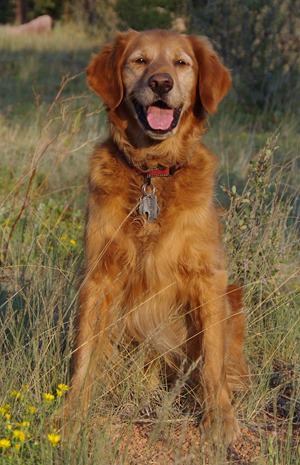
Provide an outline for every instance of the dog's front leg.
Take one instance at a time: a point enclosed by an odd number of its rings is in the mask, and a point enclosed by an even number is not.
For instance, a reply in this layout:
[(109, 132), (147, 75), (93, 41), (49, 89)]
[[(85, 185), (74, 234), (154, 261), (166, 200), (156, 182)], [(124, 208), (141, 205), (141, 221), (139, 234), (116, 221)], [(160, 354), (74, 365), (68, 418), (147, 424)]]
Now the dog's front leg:
[(214, 440), (221, 440), (227, 444), (234, 441), (239, 434), (239, 428), (235, 413), (231, 403), (231, 394), (226, 377), (225, 365), (226, 341), (226, 324), (228, 316), (228, 306), (226, 294), (226, 286), (220, 286), (220, 281), (209, 280), (202, 284), (200, 292), (200, 301), (194, 308), (192, 317), (201, 341), (201, 352), (203, 357), (202, 380), (205, 403), (205, 413), (202, 424), (203, 430), (212, 434)]
[(63, 422), (66, 423), (71, 431), (77, 429), (80, 422), (87, 414), (90, 403), (97, 368), (100, 358), (103, 358), (103, 362), (109, 358), (111, 351), (111, 345), (109, 335), (112, 325), (111, 315), (112, 293), (108, 290), (108, 286), (101, 282), (101, 288), (96, 279), (90, 278), (85, 281), (82, 286), (80, 291), (79, 308), (75, 331), (75, 341), (72, 359), (72, 372), (71, 387), (63, 409)]

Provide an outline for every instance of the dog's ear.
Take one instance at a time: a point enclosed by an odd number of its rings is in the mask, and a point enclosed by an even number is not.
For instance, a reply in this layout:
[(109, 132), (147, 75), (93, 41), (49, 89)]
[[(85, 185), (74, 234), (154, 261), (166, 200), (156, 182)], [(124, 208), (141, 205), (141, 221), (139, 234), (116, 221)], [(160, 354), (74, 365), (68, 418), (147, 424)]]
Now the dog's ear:
[(190, 36), (189, 39), (192, 45), (195, 57), (198, 63), (199, 75), (199, 95), (203, 106), (206, 111), (211, 114), (215, 114), (219, 103), (228, 92), (231, 86), (231, 78), (229, 70), (225, 67), (218, 56), (213, 49), (208, 39), (204, 37), (199, 38), (195, 36)]
[(96, 92), (103, 100), (109, 108), (114, 109), (120, 104), (123, 98), (124, 88), (123, 90), (122, 76), (121, 72), (124, 59), (124, 54), (127, 47), (132, 38), (136, 35), (136, 31), (128, 31), (130, 32), (117, 34), (114, 42), (103, 47), (99, 54), (94, 55), (89, 65), (86, 70), (88, 83), (92, 90)]

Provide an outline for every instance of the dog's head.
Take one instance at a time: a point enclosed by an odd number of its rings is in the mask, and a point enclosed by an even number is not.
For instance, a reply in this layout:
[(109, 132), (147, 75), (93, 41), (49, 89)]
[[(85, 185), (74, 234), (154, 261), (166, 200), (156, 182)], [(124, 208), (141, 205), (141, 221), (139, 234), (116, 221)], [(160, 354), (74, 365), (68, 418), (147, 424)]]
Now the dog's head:
[(139, 33), (134, 31), (118, 34), (112, 44), (105, 46), (99, 54), (94, 56), (87, 70), (89, 86), (104, 100), (110, 110), (124, 113), (124, 107), (132, 119), (138, 122), (141, 131), (151, 139), (160, 140), (167, 139), (177, 132), (181, 120), (190, 114), (202, 119), (205, 112), (212, 114), (216, 112), (219, 103), (229, 90), (231, 83), (230, 73), (221, 62), (218, 56), (207, 39), (188, 36), (162, 30), (152, 30)]

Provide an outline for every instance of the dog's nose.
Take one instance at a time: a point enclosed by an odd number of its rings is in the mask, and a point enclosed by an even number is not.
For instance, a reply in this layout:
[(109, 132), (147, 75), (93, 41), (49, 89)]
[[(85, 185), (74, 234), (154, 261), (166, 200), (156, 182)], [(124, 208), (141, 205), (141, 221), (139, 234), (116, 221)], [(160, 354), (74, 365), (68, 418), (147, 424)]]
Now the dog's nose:
[(151, 90), (155, 93), (161, 95), (169, 92), (173, 87), (174, 82), (173, 81), (172, 77), (168, 74), (164, 73), (158, 73), (151, 76), (148, 82), (148, 84)]

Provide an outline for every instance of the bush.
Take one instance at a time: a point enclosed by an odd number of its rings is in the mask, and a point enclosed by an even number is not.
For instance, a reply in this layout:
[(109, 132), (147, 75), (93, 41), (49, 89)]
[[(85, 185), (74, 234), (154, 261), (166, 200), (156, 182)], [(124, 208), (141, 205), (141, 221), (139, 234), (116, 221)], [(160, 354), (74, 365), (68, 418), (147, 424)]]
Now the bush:
[(138, 30), (142, 30), (154, 28), (170, 28), (172, 23), (172, 19), (171, 15), (172, 11), (172, 2), (169, 0), (162, 1), (156, 0), (148, 3), (141, 0), (118, 0), (116, 7), (116, 12), (118, 16), (120, 25), (123, 30), (129, 27)]
[(297, 88), (299, 93), (300, 43), (298, 29), (297, 12), (300, 6), (300, 0), (247, 0), (243, 2), (236, 0), (208, 0), (204, 2), (193, 1), (191, 9), (191, 29), (194, 33), (206, 35), (212, 39), (220, 46), (227, 66), (231, 67), (235, 76), (234, 82), (239, 101), (251, 106), (268, 107), (274, 106), (281, 107), (288, 101), (295, 104), (295, 108), (299, 110), (299, 99), (295, 99)]
[(15, 7), (11, 0), (6, 0), (8, 1), (2, 2), (0, 4), (0, 24), (5, 24), (10, 22), (14, 20), (15, 14), (14, 9), (16, 8)]
[(28, 10), (28, 20), (31, 20), (41, 15), (48, 14), (57, 20), (63, 12), (63, 3), (59, 0), (30, 0), (27, 2)]
[(286, 254), (282, 251), (289, 250), (290, 257), (295, 243), (287, 241), (287, 237), (295, 239), (293, 231), (298, 226), (294, 217), (292, 222), (294, 197), (283, 187), (285, 175), (283, 168), (280, 172), (274, 164), (274, 156), (277, 149), (277, 136), (273, 136), (266, 143), (259, 153), (256, 159), (251, 162), (246, 182), (241, 194), (234, 184), (230, 190), (223, 185), (223, 189), (229, 198), (230, 206), (225, 216), (227, 249), (230, 253), (230, 270), (235, 279), (252, 287), (252, 305), (258, 305), (268, 293), (272, 294), (276, 282), (280, 282), (282, 269), (286, 266)]

